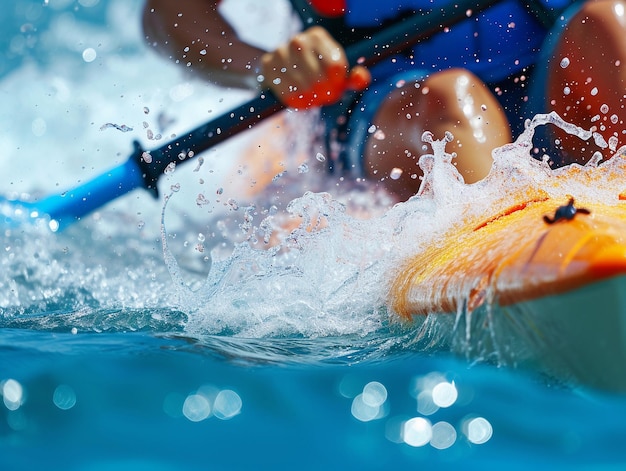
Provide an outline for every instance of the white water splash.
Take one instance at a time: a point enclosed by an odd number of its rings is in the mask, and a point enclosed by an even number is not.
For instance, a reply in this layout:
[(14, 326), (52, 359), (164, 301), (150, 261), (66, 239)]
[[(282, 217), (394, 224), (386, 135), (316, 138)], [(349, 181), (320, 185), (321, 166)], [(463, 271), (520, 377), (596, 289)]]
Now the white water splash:
[[(205, 282), (192, 291), (182, 279), (175, 259), (165, 245), (166, 261), (181, 295), (180, 309), (189, 314), (187, 333), (197, 335), (225, 332), (244, 337), (295, 336), (313, 337), (356, 334), (367, 335), (394, 321), (387, 311), (386, 300), (390, 275), (399, 263), (437, 242), (438, 238), (472, 216), (497, 213), (540, 190), (556, 198), (574, 194), (583, 200), (615, 200), (616, 189), (600, 184), (603, 177), (598, 175), (598, 185), (588, 186), (588, 176), (598, 171), (598, 162), (553, 170), (545, 162), (531, 157), (533, 133), (538, 126), (555, 125), (583, 139), (593, 138), (601, 145), (602, 140), (586, 131), (566, 123), (555, 114), (536, 116), (516, 142), (495, 150), (493, 168), (485, 180), (469, 185), (464, 183), (453, 162), (454, 156), (445, 152), (445, 146), (453, 137), (449, 135), (438, 141), (428, 132), (423, 139), (433, 147), (433, 153), (421, 156), (419, 163), (425, 174), (419, 193), (406, 202), (398, 204), (379, 217), (358, 219), (346, 213), (346, 208), (328, 193), (307, 193), (289, 204), (286, 213), (267, 216), (257, 225), (266, 229), (266, 241), (277, 234), (271, 232), (293, 221), (298, 222), (278, 244), (269, 249), (253, 248), (250, 239), (237, 245), (231, 256), (214, 264)], [(614, 158), (601, 165), (605, 173), (615, 166), (615, 173), (622, 170), (621, 148)], [(163, 219), (163, 239), (168, 238)]]

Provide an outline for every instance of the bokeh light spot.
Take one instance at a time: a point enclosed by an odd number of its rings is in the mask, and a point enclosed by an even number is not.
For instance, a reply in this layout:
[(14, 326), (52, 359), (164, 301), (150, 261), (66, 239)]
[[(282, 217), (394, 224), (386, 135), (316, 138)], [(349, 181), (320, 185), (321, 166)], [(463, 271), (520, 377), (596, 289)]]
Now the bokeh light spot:
[(189, 420), (193, 422), (199, 422), (208, 418), (211, 413), (211, 407), (209, 401), (204, 396), (197, 394), (190, 394), (185, 400), (183, 406), (183, 415)]
[(59, 409), (64, 410), (69, 410), (75, 406), (77, 401), (75, 391), (70, 386), (61, 384), (63, 385), (58, 385), (53, 394), (53, 402)]
[(429, 443), (432, 437), (432, 425), (427, 419), (420, 417), (414, 417), (405, 422), (403, 429), (403, 439), (406, 444), (415, 447), (420, 447)]
[(493, 432), (490, 422), (484, 418), (480, 417), (469, 419), (464, 425), (464, 429), (467, 437), (470, 442), (476, 444), (483, 444), (491, 439)]
[(218, 419), (225, 420), (231, 419), (240, 413), (242, 408), (242, 399), (235, 391), (229, 390), (222, 390), (216, 396), (213, 407), (213, 413)]
[(17, 381), (13, 379), (9, 379), (0, 383), (0, 390), (2, 394), (4, 403), (7, 409), (14, 411), (18, 409), (22, 405), (24, 396), (24, 391), (22, 385)]

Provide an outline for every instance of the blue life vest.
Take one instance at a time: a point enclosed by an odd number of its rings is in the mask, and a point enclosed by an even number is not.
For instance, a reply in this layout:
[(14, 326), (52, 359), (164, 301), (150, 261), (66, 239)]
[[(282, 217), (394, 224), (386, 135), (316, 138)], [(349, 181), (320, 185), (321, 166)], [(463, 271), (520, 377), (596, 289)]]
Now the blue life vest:
[[(485, 11), (434, 35), (432, 38), (417, 45), (411, 54), (380, 65), (373, 69), (373, 75), (378, 78), (406, 70), (417, 68), (434, 72), (453, 67), (460, 67), (470, 70), (486, 82), (498, 82), (534, 63), (540, 48), (549, 31), (539, 21), (524, 5), (524, 0), (504, 0)], [(346, 0), (346, 12), (344, 20), (349, 27), (360, 28), (369, 28), (378, 26), (386, 21), (412, 10), (422, 10), (426, 12), (434, 8), (445, 8), (447, 4), (454, 5), (454, 0), (435, 2), (427, 0)], [(571, 0), (540, 0), (546, 7), (560, 11), (575, 2)]]

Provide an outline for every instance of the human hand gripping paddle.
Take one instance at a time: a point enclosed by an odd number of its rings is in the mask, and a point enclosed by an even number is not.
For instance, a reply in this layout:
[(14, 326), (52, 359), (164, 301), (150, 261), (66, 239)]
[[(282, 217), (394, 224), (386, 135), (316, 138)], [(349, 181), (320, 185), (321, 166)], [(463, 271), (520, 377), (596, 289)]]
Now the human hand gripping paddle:
[[(19, 213), (24, 214), (24, 219), (32, 221), (42, 218), (49, 218), (49, 227), (54, 231), (60, 230), (117, 198), (141, 186), (158, 196), (157, 183), (168, 167), (189, 161), (192, 157), (246, 130), (286, 107), (271, 91), (267, 90), (247, 102), (153, 150), (145, 151), (136, 140), (133, 151), (126, 162), (105, 172), (91, 180), (63, 193), (51, 195), (38, 201), (30, 202), (15, 200), (3, 200), (14, 210), (2, 214), (5, 224), (17, 226), (24, 220), (17, 217)], [(346, 57), (350, 65), (371, 66), (390, 56), (397, 54), (436, 33), (486, 9), (499, 0), (463, 0), (447, 9), (419, 12), (390, 26), (346, 49)]]

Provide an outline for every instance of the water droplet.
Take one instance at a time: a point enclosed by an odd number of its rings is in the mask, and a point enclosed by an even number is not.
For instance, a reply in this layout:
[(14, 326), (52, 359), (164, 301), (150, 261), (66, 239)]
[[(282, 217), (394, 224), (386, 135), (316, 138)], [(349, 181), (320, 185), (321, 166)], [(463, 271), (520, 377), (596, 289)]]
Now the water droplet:
[(150, 153), (146, 151), (144, 151), (141, 157), (144, 162), (148, 164), (150, 164), (152, 161), (152, 157)]
[[(589, 160), (586, 165), (589, 167), (597, 167), (599, 163), (603, 160), (603, 156), (601, 152), (600, 151), (596, 151)], [(603, 146), (606, 147), (606, 146), (607, 145)]]
[(171, 185), (170, 188), (172, 192), (176, 192), (180, 191), (181, 187), (179, 183), (178, 183)]
[(221, 188), (219, 188), (216, 190), (216, 194), (219, 195), (223, 194), (223, 190), (224, 192), (223, 188), (219, 187)]
[(272, 178), (272, 182), (276, 182), (277, 181), (285, 175), (286, 171), (284, 171), (277, 174)]
[[(197, 165), (194, 169), (193, 172), (198, 172), (204, 163), (204, 158), (201, 156), (199, 156), (197, 160)], [(193, 151), (190, 151), (188, 155), (190, 156), (188, 157), (193, 157)]]
[(96, 51), (92, 48), (86, 48), (82, 53), (82, 57), (84, 61), (88, 63), (92, 62), (96, 59), (97, 55)]
[(307, 173), (309, 170), (308, 164), (304, 163), (300, 165), (297, 170), (299, 172), (297, 173), (303, 174)]
[(566, 87), (568, 86), (564, 87), (563, 92), (564, 95), (568, 95), (572, 92), (571, 91), (570, 87)]
[(594, 96), (596, 96), (598, 93), (598, 89), (599, 88), (595, 87), (591, 90), (591, 95)]
[(600, 108), (600, 110), (603, 114), (607, 114), (609, 110), (609, 106), (607, 104), (603, 104)]
[(570, 61), (569, 58), (565, 57), (561, 60), (560, 65), (561, 67), (565, 69), (566, 68), (570, 65)]
[(134, 130), (130, 127), (126, 125), (120, 125), (113, 123), (106, 123), (100, 127), (100, 131), (102, 131), (108, 128), (114, 128), (122, 132), (129, 132)]
[(401, 176), (403, 172), (403, 170), (399, 168), (396, 167), (391, 170), (390, 175), (389, 175), (392, 180), (398, 180)]
[(382, 130), (378, 129), (377, 129), (373, 136), (376, 140), (384, 140), (386, 137), (385, 133)]
[(324, 162), (326, 159), (326, 158), (323, 154), (318, 152), (316, 155), (316, 159), (320, 162)]
[(422, 135), (421, 140), (426, 143), (432, 143), (434, 142), (434, 138), (433, 133), (429, 131), (425, 131)]
[(167, 166), (164, 171), (164, 174), (169, 175), (173, 174), (176, 168), (176, 163), (174, 162), (170, 162)]

